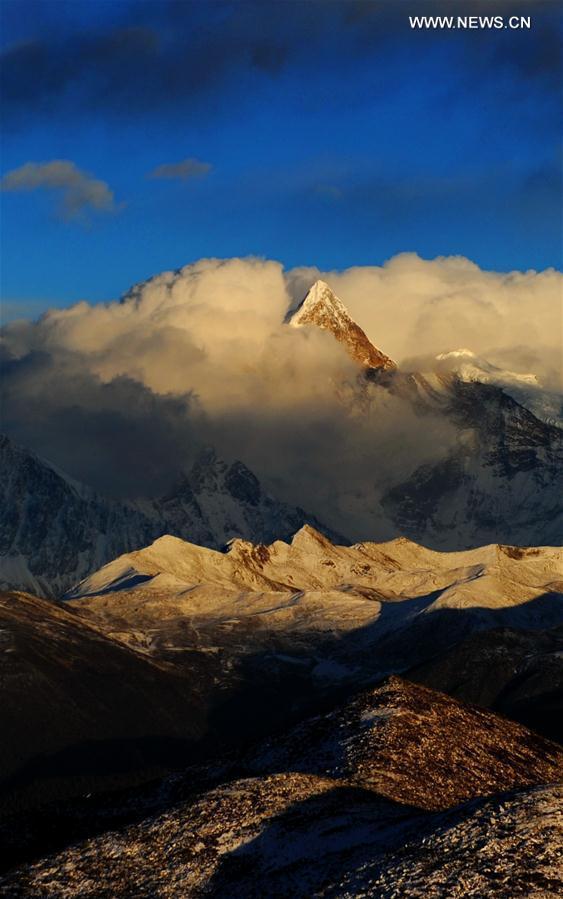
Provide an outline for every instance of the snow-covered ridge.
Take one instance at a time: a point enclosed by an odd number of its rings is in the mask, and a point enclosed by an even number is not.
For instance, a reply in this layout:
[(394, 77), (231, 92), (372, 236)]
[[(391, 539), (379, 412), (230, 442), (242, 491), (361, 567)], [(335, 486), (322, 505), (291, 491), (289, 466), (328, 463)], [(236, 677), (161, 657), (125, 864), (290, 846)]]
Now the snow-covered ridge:
[(536, 375), (529, 373), (522, 374), (503, 369), (478, 356), (469, 349), (464, 348), (438, 354), (436, 358), (438, 362), (447, 362), (452, 364), (459, 376), (466, 380), (474, 380), (489, 383), (519, 384), (541, 386)]
[(438, 601), (441, 605), (494, 607), (500, 604), (521, 604), (548, 590), (549, 585), (563, 578), (563, 549), (551, 547), (520, 548), (491, 545), (461, 552), (435, 552), (402, 537), (383, 543), (364, 542), (350, 546), (338, 546), (309, 525), (304, 525), (289, 542), (278, 540), (269, 545), (256, 544), (243, 540), (232, 540), (226, 552), (220, 552), (165, 535), (143, 549), (121, 556), (81, 582), (68, 596), (73, 598), (128, 589), (165, 588), (173, 593), (198, 585), (213, 585), (237, 591), (241, 589), (294, 593), (300, 591), (376, 589), (389, 598), (415, 597), (437, 590), (444, 591)]

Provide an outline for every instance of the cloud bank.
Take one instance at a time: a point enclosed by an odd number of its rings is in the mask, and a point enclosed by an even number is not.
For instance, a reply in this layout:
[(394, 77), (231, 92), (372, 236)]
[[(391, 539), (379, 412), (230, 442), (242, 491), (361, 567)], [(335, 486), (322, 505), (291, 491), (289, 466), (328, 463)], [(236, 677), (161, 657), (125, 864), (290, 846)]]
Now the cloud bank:
[(484, 271), (461, 257), (424, 261), (414, 254), (401, 254), (384, 265), (329, 273), (306, 267), (285, 272), (279, 263), (261, 259), (204, 259), (175, 272), (166, 272), (132, 288), (120, 301), (96, 305), (83, 302), (68, 309), (51, 310), (36, 322), (11, 322), (3, 332), (5, 423), (11, 435), (99, 488), (120, 495), (157, 494), (172, 484), (202, 445), (212, 443), (226, 459), (241, 458), (281, 497), (301, 505), (335, 528), (355, 538), (392, 536), (384, 532), (374, 533), (373, 519), (380, 493), (424, 463), (444, 457), (456, 436), (444, 420), (418, 419), (408, 405), (375, 385), (359, 392), (356, 367), (329, 334), (313, 329), (295, 329), (282, 325), (287, 309), (299, 300), (319, 274), (328, 281), (375, 344), (398, 361), (411, 364), (415, 355), (428, 367), (437, 353), (463, 346), (519, 371), (532, 369), (552, 385), (557, 379), (560, 348), (560, 300), (563, 277), (555, 271), (504, 274)]
[(98, 213), (115, 213), (117, 209), (114, 194), (106, 182), (94, 178), (77, 167), (71, 160), (53, 160), (44, 163), (29, 162), (6, 173), (0, 181), (0, 188), (7, 192), (26, 192), (40, 190), (58, 191), (62, 197), (60, 212), (64, 218), (75, 219), (90, 211)]

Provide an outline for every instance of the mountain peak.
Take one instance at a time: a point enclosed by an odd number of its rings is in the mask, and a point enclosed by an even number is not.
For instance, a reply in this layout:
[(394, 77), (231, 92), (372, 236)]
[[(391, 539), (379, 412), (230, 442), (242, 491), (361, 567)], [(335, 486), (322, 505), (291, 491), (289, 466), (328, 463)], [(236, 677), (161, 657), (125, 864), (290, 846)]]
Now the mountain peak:
[(353, 320), (344, 305), (325, 281), (319, 279), (313, 284), (300, 304), (285, 320), (292, 327), (312, 325), (328, 331), (344, 346), (351, 357), (367, 369), (375, 369), (392, 370), (396, 368), (396, 364), (370, 342), (366, 334)]
[(298, 327), (307, 324), (316, 324), (320, 327), (328, 328), (327, 324), (320, 324), (320, 319), (323, 314), (325, 318), (329, 317), (334, 321), (351, 321), (351, 317), (343, 304), (325, 281), (318, 279), (311, 287), (297, 308), (291, 312), (286, 320), (292, 327)]
[(310, 525), (306, 523), (294, 534), (291, 540), (291, 545), (295, 547), (309, 547), (313, 545), (317, 545), (324, 548), (333, 546), (332, 541), (319, 531)]

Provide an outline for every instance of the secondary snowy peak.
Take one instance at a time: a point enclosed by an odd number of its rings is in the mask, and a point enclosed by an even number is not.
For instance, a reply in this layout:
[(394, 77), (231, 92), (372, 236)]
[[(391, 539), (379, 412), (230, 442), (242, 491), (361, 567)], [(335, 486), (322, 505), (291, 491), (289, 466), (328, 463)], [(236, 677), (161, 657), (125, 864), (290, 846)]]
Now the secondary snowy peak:
[(329, 332), (341, 343), (345, 346), (350, 356), (366, 368), (373, 369), (394, 370), (397, 366), (392, 360), (373, 345), (365, 333), (353, 320), (343, 304), (325, 281), (317, 280), (310, 289), (300, 305), (286, 319), (287, 323), (294, 327), (313, 325)]
[(563, 428), (563, 399), (562, 394), (545, 389), (535, 374), (515, 372), (495, 365), (485, 358), (479, 356), (465, 347), (436, 355), (437, 372), (452, 372), (462, 381), (489, 384), (500, 388), (522, 406), (530, 411), (541, 421)]
[(509, 385), (531, 385), (537, 387), (541, 386), (535, 374), (527, 373), (518, 373), (503, 369), (493, 364), (466, 348), (461, 348), (452, 351), (440, 353), (436, 358), (437, 362), (450, 367), (464, 380), (475, 380), (484, 383), (494, 383), (500, 386)]

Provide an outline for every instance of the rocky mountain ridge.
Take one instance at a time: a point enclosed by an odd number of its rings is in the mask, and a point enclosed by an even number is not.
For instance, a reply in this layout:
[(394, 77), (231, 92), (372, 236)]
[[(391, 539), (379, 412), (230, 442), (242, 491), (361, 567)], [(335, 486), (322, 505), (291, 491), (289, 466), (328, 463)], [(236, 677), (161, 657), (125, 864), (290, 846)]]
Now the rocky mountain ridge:
[(349, 547), (336, 545), (307, 525), (288, 543), (279, 540), (268, 546), (236, 540), (222, 553), (164, 536), (143, 550), (122, 556), (82, 582), (67, 596), (66, 605), (109, 637), (174, 668), (188, 672), (204, 702), (223, 702), (222, 710), (216, 706), (216, 718), (246, 720), (251, 730), (261, 723), (280, 721), (335, 691), (357, 689), (391, 672), (403, 672), (439, 657), (472, 634), (500, 628), (545, 630), (563, 623), (563, 551), (556, 547), (524, 549), (493, 545), (459, 553), (437, 553), (403, 538), (379, 544), (362, 543)]

